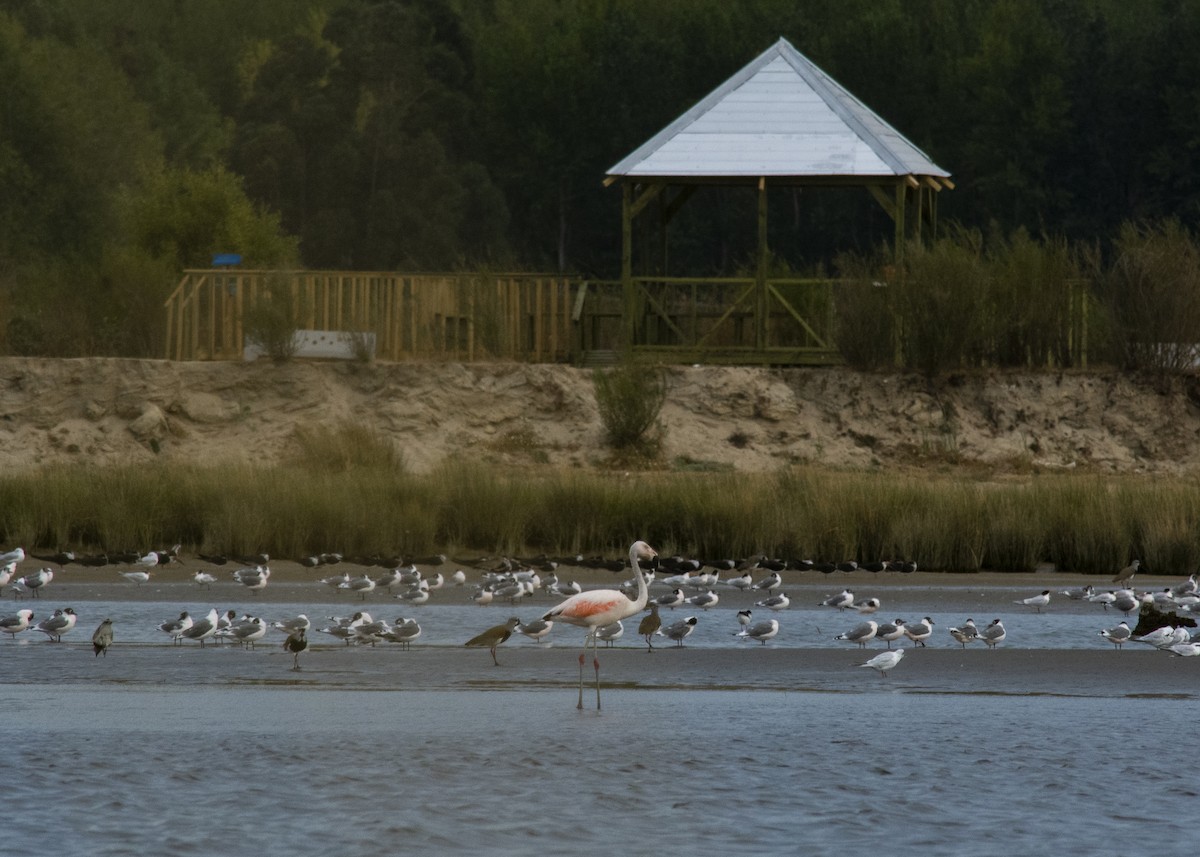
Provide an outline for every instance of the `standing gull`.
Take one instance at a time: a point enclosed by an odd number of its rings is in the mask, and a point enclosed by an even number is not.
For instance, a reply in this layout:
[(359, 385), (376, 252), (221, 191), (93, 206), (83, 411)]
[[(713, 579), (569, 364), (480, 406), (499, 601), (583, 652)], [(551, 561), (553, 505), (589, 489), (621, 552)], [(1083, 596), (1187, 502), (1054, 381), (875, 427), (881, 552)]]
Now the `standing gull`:
[(33, 611), (28, 609), (20, 609), (13, 615), (0, 619), (0, 632), (8, 633), (14, 641), (17, 634), (27, 630), (34, 615)]
[(1119, 650), (1125, 642), (1129, 642), (1131, 635), (1131, 630), (1127, 622), (1123, 621), (1113, 628), (1100, 631), (1099, 634), (1111, 642)]
[(968, 618), (962, 626), (949, 628), (948, 631), (953, 638), (961, 644), (965, 650), (966, 645), (979, 639), (979, 631), (972, 618)]
[(931, 636), (934, 623), (932, 619), (928, 617), (924, 617), (921, 621), (904, 625), (904, 634), (911, 640), (922, 647), (925, 647), (925, 640)]
[(34, 629), (46, 634), (49, 639), (55, 642), (61, 642), (62, 635), (71, 631), (76, 625), (77, 617), (74, 610), (70, 607), (60, 610), (56, 610), (54, 614), (38, 623)]
[(1006, 636), (1006, 632), (1000, 619), (996, 618), (987, 627), (980, 632), (980, 638), (990, 649), (994, 649), (998, 644), (1004, 640)]
[(834, 640), (843, 640), (855, 643), (861, 648), (866, 646), (867, 643), (877, 635), (878, 625), (875, 621), (866, 621), (856, 626), (849, 631), (836, 636)]
[(735, 636), (757, 640), (765, 646), (766, 641), (776, 636), (779, 629), (779, 622), (775, 619), (770, 619), (765, 621), (759, 622), (736, 633)]
[(886, 673), (897, 665), (902, 660), (906, 650), (900, 649), (882, 652), (858, 666), (871, 668), (877, 670), (881, 676), (886, 677)]
[(693, 632), (698, 620), (694, 617), (688, 617), (659, 630), (658, 634), (669, 638), (677, 642), (678, 647), (683, 647), (683, 640)]
[(1015, 601), (1014, 603), (1028, 606), (1035, 607), (1038, 613), (1041, 613), (1041, 608), (1049, 605), (1051, 594), (1050, 590), (1044, 590), (1039, 594)]
[(538, 643), (550, 633), (553, 628), (554, 622), (540, 619), (537, 619), (529, 623), (525, 623), (518, 625), (517, 630), (525, 636), (528, 637)]

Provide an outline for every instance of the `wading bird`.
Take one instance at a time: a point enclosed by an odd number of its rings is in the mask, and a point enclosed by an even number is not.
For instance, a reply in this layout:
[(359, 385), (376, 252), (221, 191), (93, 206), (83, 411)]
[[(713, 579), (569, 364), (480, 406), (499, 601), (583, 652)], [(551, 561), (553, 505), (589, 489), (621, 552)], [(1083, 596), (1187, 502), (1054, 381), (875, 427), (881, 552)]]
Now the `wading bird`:
[(478, 647), (489, 647), (495, 665), (499, 666), (496, 654), (496, 648), (510, 638), (513, 632), (520, 623), (520, 618), (514, 617), (509, 619), (507, 623), (495, 626), (483, 632), (466, 642), (465, 646)]

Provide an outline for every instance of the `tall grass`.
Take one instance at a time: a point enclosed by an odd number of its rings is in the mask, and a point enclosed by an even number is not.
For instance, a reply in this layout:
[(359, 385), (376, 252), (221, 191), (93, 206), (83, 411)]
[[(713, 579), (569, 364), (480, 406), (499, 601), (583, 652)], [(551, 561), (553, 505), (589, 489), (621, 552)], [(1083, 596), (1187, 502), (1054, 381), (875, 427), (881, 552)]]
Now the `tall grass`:
[(651, 472), (624, 474), (553, 471), (534, 474), (460, 461), (419, 477), (397, 468), (356, 465), (315, 469), (312, 462), (273, 467), (217, 466), (56, 467), (0, 477), (0, 546), (93, 551), (157, 547), (182, 542), (186, 552), (266, 552), (283, 559), (328, 549), (353, 554), (477, 551), (493, 553), (612, 554), (636, 536), (647, 538), (662, 551), (714, 558), (767, 555), (831, 560), (905, 557), (932, 571), (1030, 570), (1043, 561), (1079, 572), (1112, 572), (1137, 556), (1155, 573), (1186, 574), (1200, 567), (1200, 482), (1188, 479), (1039, 474), (1018, 482), (982, 482), (946, 476), (852, 473), (799, 467), (768, 474)]

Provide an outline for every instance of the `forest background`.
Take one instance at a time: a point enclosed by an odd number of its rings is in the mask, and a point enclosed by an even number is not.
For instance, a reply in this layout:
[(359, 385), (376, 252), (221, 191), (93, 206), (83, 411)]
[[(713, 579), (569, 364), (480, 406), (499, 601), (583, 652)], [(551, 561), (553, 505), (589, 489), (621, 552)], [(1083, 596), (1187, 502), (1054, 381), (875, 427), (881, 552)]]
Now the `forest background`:
[[(5, 0), (0, 12), (0, 354), (159, 356), (163, 302), (185, 267), (207, 267), (213, 252), (239, 252), (248, 266), (383, 270), (507, 269), (614, 277), (619, 259), (619, 192), (601, 187), (605, 171), (782, 36), (954, 174), (958, 188), (940, 196), (940, 216), (982, 234), (1008, 236), (1021, 231), (1107, 251), (1127, 223), (1170, 222), (1190, 231), (1200, 212), (1200, 3), (1189, 0), (655, 0), (195, 0), (128, 4), (61, 0)], [(890, 222), (868, 195), (796, 191), (771, 226), (776, 262), (803, 273), (829, 271), (846, 251), (869, 254), (890, 236)], [(672, 239), (697, 273), (727, 272), (747, 263), (753, 251), (753, 195), (725, 197), (681, 216)]]

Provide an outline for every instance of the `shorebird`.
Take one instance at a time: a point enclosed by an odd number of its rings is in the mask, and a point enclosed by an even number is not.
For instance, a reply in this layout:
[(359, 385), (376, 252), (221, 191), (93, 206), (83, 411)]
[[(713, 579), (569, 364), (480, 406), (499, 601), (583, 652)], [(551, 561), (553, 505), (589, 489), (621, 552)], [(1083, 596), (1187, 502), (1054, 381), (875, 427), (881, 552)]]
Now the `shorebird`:
[(1083, 587), (1064, 590), (1060, 593), (1072, 600), (1085, 600), (1090, 598), (1094, 593), (1094, 588), (1091, 584)]
[(683, 647), (683, 640), (693, 632), (698, 620), (694, 617), (688, 617), (688, 618), (678, 621), (666, 627), (659, 629), (658, 634), (669, 638), (676, 641), (678, 647)]
[(427, 587), (420, 585), (410, 587), (410, 588), (394, 597), (405, 601), (414, 605), (420, 605), (428, 602), (431, 596)]
[(218, 613), (215, 608), (211, 608), (207, 616), (202, 619), (194, 620), (190, 627), (181, 632), (181, 636), (191, 640), (198, 640), (203, 648), (206, 639), (213, 636), (217, 631)]
[(1112, 578), (1112, 582), (1116, 584), (1128, 584), (1138, 572), (1140, 564), (1140, 560), (1134, 559), (1130, 564), (1120, 571)]
[(24, 575), (15, 582), (31, 590), (33, 598), (38, 598), (40, 588), (49, 584), (54, 578), (54, 571), (48, 567), (44, 567), (32, 573)]
[(1182, 641), (1176, 638), (1176, 629), (1171, 626), (1162, 626), (1151, 631), (1146, 634), (1130, 637), (1130, 641), (1134, 642), (1145, 643), (1161, 649)]
[(786, 609), (790, 604), (790, 599), (786, 594), (782, 592), (755, 602), (755, 606), (777, 611)]
[(17, 562), (12, 561), (0, 565), (0, 587), (7, 585), (12, 579), (15, 573)]
[(965, 650), (966, 645), (979, 639), (979, 632), (972, 618), (968, 618), (962, 626), (949, 628), (948, 631), (953, 638), (961, 644)]
[(554, 625), (553, 621), (549, 621), (537, 619), (529, 623), (520, 624), (517, 628), (518, 631), (538, 643), (549, 634)]
[(1127, 622), (1123, 621), (1113, 628), (1100, 631), (1099, 634), (1114, 644), (1118, 651), (1124, 643), (1129, 641), (1131, 637), (1131, 631)]
[(886, 677), (886, 673), (897, 665), (901, 660), (905, 654), (905, 650), (901, 649), (886, 651), (873, 657), (858, 666), (871, 668), (877, 670), (881, 676)]
[(836, 636), (834, 640), (843, 640), (855, 643), (861, 648), (866, 646), (867, 643), (876, 636), (878, 628), (878, 624), (874, 621), (869, 620), (858, 625), (848, 631)]
[(924, 617), (921, 621), (904, 625), (904, 632), (907, 637), (915, 643), (925, 648), (925, 640), (931, 636), (934, 623), (932, 619), (928, 617)]
[(685, 602), (685, 596), (683, 590), (676, 588), (670, 593), (659, 596), (654, 599), (653, 603), (660, 607), (666, 607), (673, 609)]
[(745, 628), (735, 634), (735, 636), (757, 640), (765, 646), (766, 641), (777, 635), (779, 628), (779, 622), (775, 619), (769, 619)]
[(893, 621), (880, 623), (877, 628), (876, 637), (886, 642), (889, 650), (891, 649), (891, 643), (905, 636), (905, 620), (898, 618)]
[(62, 635), (70, 632), (76, 625), (77, 617), (73, 608), (57, 609), (52, 616), (39, 622), (33, 629), (46, 634), (49, 639), (55, 642), (61, 642)]
[(230, 636), (244, 647), (253, 649), (256, 642), (264, 637), (268, 626), (260, 617), (253, 617), (248, 621), (234, 626), (230, 631)]
[(1004, 640), (1006, 636), (1006, 632), (1000, 619), (996, 618), (986, 628), (981, 631), (979, 635), (981, 640), (987, 645), (989, 649), (994, 649), (998, 644)]
[(751, 572), (747, 571), (740, 576), (722, 581), (725, 584), (743, 591), (745, 591), (753, 587), (754, 584)]
[(289, 652), (293, 653), (294, 659), (293, 671), (299, 671), (301, 668), (299, 664), (299, 655), (308, 648), (308, 643), (306, 637), (306, 631), (303, 627), (289, 634), (283, 644), (283, 648)]
[(368, 575), (365, 574), (358, 577), (349, 579), (346, 583), (342, 584), (340, 588), (345, 588), (352, 592), (360, 595), (360, 600), (365, 601), (367, 594), (371, 593), (376, 587), (376, 582)]
[(1119, 590), (1113, 594), (1112, 606), (1127, 616), (1135, 610), (1140, 609), (1141, 602), (1137, 596), (1130, 590)]
[(464, 645), (475, 647), (489, 647), (495, 665), (500, 666), (496, 657), (496, 648), (511, 637), (512, 633), (520, 624), (520, 618), (512, 617), (505, 624), (492, 627), (467, 641)]
[(837, 595), (828, 597), (817, 605), (821, 606), (835, 608), (842, 610), (852, 607), (854, 604), (854, 595), (850, 590), (846, 589)]
[(92, 637), (92, 642), (95, 656), (107, 655), (107, 650), (111, 645), (114, 639), (113, 630), (113, 623), (111, 618), (105, 618), (97, 628)]
[(271, 573), (270, 569), (265, 565), (258, 565), (253, 567), (240, 569), (230, 573), (233, 578), (255, 594), (264, 589), (268, 584)]
[[(629, 564), (637, 583), (637, 597), (632, 599), (617, 589), (601, 589), (585, 591), (566, 600), (542, 616), (546, 620), (560, 621), (586, 628), (590, 630), (617, 622), (641, 612), (648, 601), (648, 584), (641, 570), (640, 559), (650, 560), (657, 557), (657, 552), (642, 540), (632, 543), (629, 552)], [(596, 686), (597, 711), (601, 708), (599, 671), (600, 665), (596, 652), (597, 638), (594, 633), (584, 637), (584, 648), (579, 657), (579, 697), (577, 708), (582, 709), (583, 683), (583, 671), (588, 639), (592, 642)]]
[(13, 615), (0, 619), (0, 632), (8, 633), (14, 641), (17, 634), (27, 630), (34, 615), (33, 611), (28, 609), (20, 609)]
[(1012, 603), (1035, 607), (1038, 613), (1041, 613), (1041, 608), (1049, 605), (1051, 596), (1050, 590), (1044, 590), (1039, 594), (1015, 601)]
[(649, 613), (640, 620), (638, 628), (638, 634), (644, 637), (648, 646), (648, 653), (653, 650), (652, 639), (661, 626), (661, 618), (659, 612), (659, 605), (652, 602), (649, 606)]
[(119, 574), (127, 580), (140, 586), (141, 585), (148, 582), (151, 578), (150, 573), (145, 571), (120, 571)]
[(396, 619), (390, 634), (384, 635), (385, 639), (400, 644), (406, 651), (410, 646), (411, 642), (421, 635), (422, 629), (418, 622), (411, 618), (401, 617)]
[(756, 589), (766, 591), (772, 591), (778, 588), (782, 585), (782, 576), (777, 572), (773, 572), (753, 586)]
[(193, 625), (193, 620), (187, 611), (183, 611), (177, 619), (167, 621), (158, 625), (156, 628), (171, 637), (173, 644), (180, 645), (182, 633)]
[(608, 647), (611, 647), (616, 640), (623, 636), (624, 630), (623, 623), (619, 620), (616, 622), (596, 628), (594, 632), (598, 640), (604, 641)]

